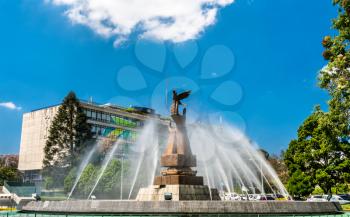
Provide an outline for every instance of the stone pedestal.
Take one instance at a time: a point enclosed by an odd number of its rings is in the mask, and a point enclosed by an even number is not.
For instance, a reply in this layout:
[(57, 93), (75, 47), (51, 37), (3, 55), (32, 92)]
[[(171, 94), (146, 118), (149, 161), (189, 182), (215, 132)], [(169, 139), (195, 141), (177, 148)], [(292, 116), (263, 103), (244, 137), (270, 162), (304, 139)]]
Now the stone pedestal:
[(203, 185), (203, 177), (199, 176), (195, 176), (177, 175), (168, 175), (164, 176), (156, 176), (154, 180), (154, 185), (191, 185), (195, 186), (199, 185)]
[(141, 188), (138, 193), (136, 200), (141, 201), (160, 201), (165, 200), (165, 194), (169, 195), (171, 192), (172, 200), (176, 201), (185, 200), (220, 200), (219, 194), (216, 189), (210, 189), (205, 185), (201, 176), (196, 176), (197, 172), (191, 168), (197, 167), (196, 156), (192, 154), (186, 128), (185, 122), (186, 118), (185, 115), (179, 115), (176, 108), (172, 113), (172, 118), (176, 125), (176, 127), (169, 127), (169, 134), (166, 148), (160, 159), (160, 165), (165, 168), (161, 172), (161, 176), (156, 176), (152, 185), (147, 188)]

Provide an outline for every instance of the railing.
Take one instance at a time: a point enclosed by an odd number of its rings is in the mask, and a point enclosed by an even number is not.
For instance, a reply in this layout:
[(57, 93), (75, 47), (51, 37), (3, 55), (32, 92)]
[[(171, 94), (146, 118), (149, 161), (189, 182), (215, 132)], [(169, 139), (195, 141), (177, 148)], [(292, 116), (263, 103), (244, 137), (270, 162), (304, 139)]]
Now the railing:
[(33, 193), (38, 193), (37, 190), (38, 190), (36, 186), (32, 184), (19, 183), (15, 182), (7, 182), (5, 181), (4, 183), (4, 187), (11, 193), (13, 193), (20, 197), (31, 197)]
[[(1, 213), (0, 211), (0, 217), (85, 217), (83, 216), (92, 217), (103, 217), (124, 216), (128, 216), (129, 217), (133, 215), (113, 215), (115, 214), (107, 215), (109, 214), (101, 215), (90, 215), (68, 214), (55, 214), (57, 215), (52, 214), (30, 213), (19, 213), (13, 212)], [(250, 214), (248, 215), (244, 214), (213, 214), (201, 215), (199, 216), (212, 217), (218, 217), (216, 216), (225, 217), (350, 217), (350, 213), (343, 213), (345, 214), (341, 214), (323, 215), (318, 214), (316, 215), (291, 215), (293, 214), (285, 215), (272, 215)], [(153, 215), (143, 214), (135, 214), (134, 216), (142, 217), (159, 216), (175, 217), (182, 216), (187, 216), (187, 215), (179, 214), (180, 215), (172, 214), (167, 215), (165, 214)], [(189, 216), (194, 216), (192, 215), (188, 215)]]

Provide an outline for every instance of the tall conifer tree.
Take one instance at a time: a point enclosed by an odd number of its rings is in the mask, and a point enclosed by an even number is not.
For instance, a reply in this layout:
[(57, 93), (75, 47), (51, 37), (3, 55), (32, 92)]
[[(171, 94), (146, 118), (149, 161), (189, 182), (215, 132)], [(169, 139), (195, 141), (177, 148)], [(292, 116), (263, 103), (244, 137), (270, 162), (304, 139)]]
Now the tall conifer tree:
[(87, 122), (87, 117), (83, 111), (77, 98), (74, 92), (70, 92), (64, 99), (58, 110), (58, 112), (54, 118), (49, 131), (49, 136), (44, 149), (45, 155), (43, 162), (44, 166), (44, 172), (48, 175), (65, 175), (64, 171), (68, 172), (71, 167), (74, 166), (83, 152), (91, 142), (92, 137), (90, 125)]

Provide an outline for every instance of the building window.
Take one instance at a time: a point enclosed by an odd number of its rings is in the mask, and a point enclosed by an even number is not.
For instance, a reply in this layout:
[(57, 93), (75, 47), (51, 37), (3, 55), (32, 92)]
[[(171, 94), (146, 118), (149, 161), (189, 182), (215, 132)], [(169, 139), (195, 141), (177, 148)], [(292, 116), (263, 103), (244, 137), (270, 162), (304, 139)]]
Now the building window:
[(101, 115), (102, 117), (101, 113), (102, 112), (97, 112), (97, 120), (101, 120)]
[(97, 135), (100, 135), (98, 136), (102, 135), (102, 128), (99, 126), (95, 127), (97, 128)]
[(96, 112), (94, 111), (92, 111), (91, 116), (92, 119), (96, 119)]
[(92, 117), (91, 112), (91, 110), (87, 110), (87, 117), (91, 118)]

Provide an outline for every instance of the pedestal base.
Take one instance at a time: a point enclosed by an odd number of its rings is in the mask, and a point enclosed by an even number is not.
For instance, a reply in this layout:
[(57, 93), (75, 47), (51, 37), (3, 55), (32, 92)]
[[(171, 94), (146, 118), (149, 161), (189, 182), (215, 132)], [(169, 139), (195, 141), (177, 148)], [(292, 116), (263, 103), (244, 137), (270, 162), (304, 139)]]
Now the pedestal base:
[(195, 176), (177, 175), (168, 175), (166, 176), (156, 176), (153, 184), (156, 185), (162, 186), (165, 185), (203, 185), (203, 177), (199, 176)]
[(165, 201), (164, 193), (172, 193), (172, 201), (189, 200), (220, 200), (219, 194), (217, 189), (213, 189), (209, 190), (208, 186), (202, 185), (168, 185), (161, 187), (157, 185), (153, 185), (146, 188), (142, 188), (140, 189), (136, 198), (137, 201)]
[(161, 157), (160, 162), (161, 166), (166, 167), (196, 167), (197, 165), (196, 160), (196, 156), (192, 155), (176, 154), (167, 154), (162, 156)]

